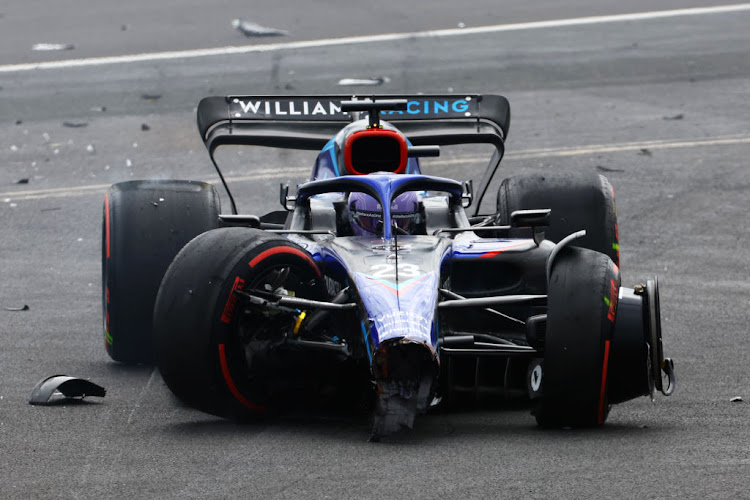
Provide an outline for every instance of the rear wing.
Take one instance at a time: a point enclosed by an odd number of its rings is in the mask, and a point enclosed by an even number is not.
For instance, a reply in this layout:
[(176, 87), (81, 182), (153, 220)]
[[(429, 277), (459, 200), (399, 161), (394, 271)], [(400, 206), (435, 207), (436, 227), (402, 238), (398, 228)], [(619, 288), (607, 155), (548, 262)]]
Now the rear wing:
[(301, 96), (243, 96), (207, 97), (201, 100), (197, 109), (197, 123), (202, 138), (211, 155), (218, 146), (227, 144), (244, 145), (261, 145), (271, 147), (316, 150), (320, 149), (347, 124), (359, 118), (358, 113), (341, 112), (341, 102), (352, 100), (407, 99), (408, 103), (404, 111), (381, 111), (381, 118), (394, 124), (415, 145), (445, 145), (469, 143), (492, 143), (502, 151), (510, 122), (510, 107), (506, 98), (498, 95), (457, 94), (435, 95), (350, 95)]
[(474, 215), (478, 215), (479, 207), (504, 153), (504, 144), (510, 124), (510, 108), (508, 100), (501, 95), (457, 94), (433, 95), (348, 95), (284, 96), (280, 95), (208, 97), (201, 99), (197, 109), (197, 124), (212, 161), (229, 196), (233, 213), (237, 214), (237, 207), (224, 178), (214, 158), (215, 149), (222, 145), (251, 145), (308, 150), (320, 150), (345, 126), (360, 117), (358, 112), (347, 113), (341, 110), (341, 101), (362, 100), (407, 99), (406, 110), (385, 110), (380, 112), (380, 119), (393, 123), (413, 145), (447, 145), (481, 143), (493, 144), (496, 149), (477, 191)]

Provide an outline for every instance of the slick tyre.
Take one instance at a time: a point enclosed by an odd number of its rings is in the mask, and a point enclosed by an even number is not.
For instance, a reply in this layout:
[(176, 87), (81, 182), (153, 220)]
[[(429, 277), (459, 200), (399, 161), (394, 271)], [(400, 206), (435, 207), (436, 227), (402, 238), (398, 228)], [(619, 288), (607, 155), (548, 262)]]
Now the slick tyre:
[(503, 180), (498, 190), (497, 201), (497, 223), (503, 225), (509, 224), (511, 212), (518, 210), (550, 208), (552, 213), (549, 227), (545, 231), (545, 236), (549, 241), (557, 242), (572, 233), (582, 229), (586, 229), (586, 236), (575, 240), (572, 245), (592, 249), (610, 257), (615, 264), (619, 265), (619, 246), (615, 200), (613, 187), (604, 176), (597, 174), (556, 174), (554, 175), (524, 175), (511, 177)]
[(540, 398), (535, 414), (537, 422), (541, 427), (585, 427), (604, 424), (609, 411), (607, 391), (610, 348), (616, 317), (620, 283), (619, 270), (607, 255), (587, 249), (568, 247), (559, 252), (553, 265), (548, 292), (548, 312)]
[(240, 228), (222, 228), (202, 234), (183, 248), (165, 274), (158, 294), (154, 311), (154, 329), (157, 364), (165, 383), (180, 400), (201, 411), (226, 418), (243, 418), (269, 415), (274, 409), (274, 401), (264, 382), (267, 352), (294, 329), (294, 316), (270, 311), (261, 306), (246, 304), (236, 291), (277, 290), (302, 298), (325, 300), (325, 287), (319, 268), (305, 250), (285, 238), (254, 229)]
[(105, 348), (112, 359), (126, 363), (152, 363), (154, 359), (152, 337), (153, 304), (164, 273), (172, 260), (186, 243), (199, 234), (219, 226), (220, 200), (214, 188), (207, 183), (179, 180), (126, 181), (113, 185), (105, 195), (102, 235), (102, 301)]

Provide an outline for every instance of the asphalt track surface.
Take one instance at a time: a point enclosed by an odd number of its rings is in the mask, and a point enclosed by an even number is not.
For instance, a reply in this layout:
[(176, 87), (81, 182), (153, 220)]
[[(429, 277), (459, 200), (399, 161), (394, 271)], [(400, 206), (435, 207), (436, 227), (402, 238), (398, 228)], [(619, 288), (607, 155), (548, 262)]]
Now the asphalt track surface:
[[(333, 0), (291, 6), (268, 2), (250, 12), (239, 2), (189, 2), (171, 6), (135, 1), (93, 9), (87, 1), (73, 0), (40, 6), (33, 2), (0, 3), (0, 456), (0, 498), (701, 498), (747, 498), (750, 473), (750, 392), (748, 323), (750, 247), (746, 222), (750, 201), (750, 31), (750, 10), (719, 11), (584, 22), (579, 18), (720, 5), (716, 2), (597, 2), (541, 2), (522, 8), (507, 2), (477, 2), (472, 11), (443, 2), (381, 2), (376, 10)], [(503, 172), (596, 171), (606, 174), (617, 192), (623, 283), (629, 286), (657, 274), (660, 278), (666, 351), (675, 359), (679, 386), (672, 398), (640, 399), (614, 407), (607, 425), (597, 430), (538, 431), (526, 406), (426, 415), (417, 420), (415, 429), (372, 445), (364, 420), (298, 414), (258, 425), (241, 425), (207, 416), (179, 405), (152, 367), (121, 365), (108, 360), (103, 348), (100, 311), (101, 206), (106, 185), (129, 179), (171, 177), (216, 180), (194, 125), (194, 108), (201, 96), (237, 93), (453, 92), (501, 93), (509, 98), (514, 113)], [(273, 150), (231, 151), (222, 154), (242, 209), (258, 213), (275, 208), (278, 182), (304, 180), (308, 159)], [(26, 401), (38, 379), (60, 373), (87, 378), (108, 388), (105, 399), (47, 407), (29, 406)], [(19, 69), (20, 64), (271, 43), (272, 49), (210, 55), (39, 69)], [(247, 40), (229, 26), (235, 16), (291, 32), (286, 37)], [(460, 150), (433, 163), (431, 174), (463, 176), (476, 159), (475, 152)], [(406, 32), (413, 36), (294, 47), (291, 43)], [(388, 77), (377, 87), (341, 87), (340, 78)], [(30, 48), (39, 42), (75, 44), (73, 51), (41, 53)], [(563, 18), (580, 21), (543, 26), (522, 24)], [(509, 25), (516, 28), (469, 31), (479, 26)], [(455, 30), (466, 33), (421, 35), (426, 30)]]

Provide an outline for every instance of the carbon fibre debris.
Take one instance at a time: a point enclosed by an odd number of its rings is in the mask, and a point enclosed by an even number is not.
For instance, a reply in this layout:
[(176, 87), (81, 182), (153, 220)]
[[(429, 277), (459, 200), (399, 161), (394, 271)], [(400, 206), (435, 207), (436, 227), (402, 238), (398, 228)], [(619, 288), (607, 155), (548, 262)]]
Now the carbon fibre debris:
[(52, 405), (72, 399), (82, 399), (88, 396), (104, 397), (107, 392), (104, 388), (94, 383), (84, 379), (63, 375), (55, 375), (45, 378), (38, 382), (33, 390), (28, 404), (35, 405)]
[(31, 309), (28, 305), (24, 304), (23, 306), (15, 307), (6, 307), (8, 306), (3, 307), (4, 310), (14, 312), (27, 311)]

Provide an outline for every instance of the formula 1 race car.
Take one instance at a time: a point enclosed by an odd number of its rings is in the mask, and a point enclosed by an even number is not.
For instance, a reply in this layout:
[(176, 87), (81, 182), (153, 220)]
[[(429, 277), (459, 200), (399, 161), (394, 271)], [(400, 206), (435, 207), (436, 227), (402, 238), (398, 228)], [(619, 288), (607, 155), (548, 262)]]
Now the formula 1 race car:
[[(197, 108), (198, 128), (232, 206), (232, 214), (221, 214), (219, 196), (211, 184), (182, 180), (136, 181), (114, 184), (105, 197), (102, 252), (105, 346), (112, 359), (132, 363), (155, 362), (170, 390), (188, 405), (214, 415), (235, 418), (269, 415), (296, 405), (369, 405), (373, 437), (383, 436), (413, 425), (414, 417), (441, 403), (458, 406), (488, 397), (529, 397), (540, 427), (603, 425), (613, 404), (660, 391), (670, 396), (675, 383), (672, 361), (663, 355), (658, 283), (656, 277), (632, 288), (621, 287), (614, 190), (603, 175), (547, 174), (508, 177), (499, 184), (495, 212), (481, 215), (479, 208), (503, 156), (510, 119), (509, 101), (497, 95), (348, 96), (237, 96), (204, 98)], [(222, 145), (251, 145), (319, 151), (309, 180), (291, 191), (283, 184), (279, 199), (284, 209), (260, 216), (241, 214), (213, 155)], [(420, 170), (420, 158), (439, 155), (441, 145), (494, 145), (491, 159), (476, 193), (472, 182), (426, 175)]]

